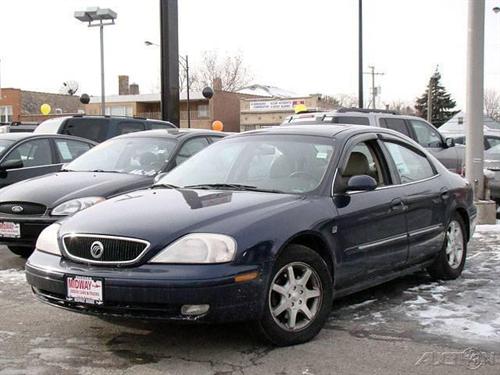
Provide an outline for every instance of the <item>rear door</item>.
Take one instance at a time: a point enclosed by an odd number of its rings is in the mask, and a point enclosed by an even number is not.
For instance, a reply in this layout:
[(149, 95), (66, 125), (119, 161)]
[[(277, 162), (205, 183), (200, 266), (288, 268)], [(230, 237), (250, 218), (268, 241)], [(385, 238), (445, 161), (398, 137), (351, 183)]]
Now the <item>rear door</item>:
[(388, 157), (399, 180), (399, 191), (407, 206), (406, 213), (409, 241), (409, 262), (417, 263), (436, 254), (442, 246), (444, 239), (444, 226), (446, 207), (450, 198), (450, 194), (437, 171), (424, 153), (402, 140), (391, 136), (384, 136), (382, 142), (384, 150)]
[(59, 138), (52, 139), (55, 150), (55, 154), (57, 158), (56, 162), (63, 163), (68, 163), (72, 161), (93, 147), (92, 144), (76, 140)]
[[(353, 281), (368, 278), (379, 272), (383, 272), (402, 265), (406, 263), (408, 255), (408, 248), (405, 203), (403, 197), (403, 188), (395, 184), (388, 165), (378, 143), (377, 136), (372, 134), (353, 137), (346, 146), (335, 178), (334, 195), (334, 202), (338, 211), (338, 215), (335, 220), (337, 226), (336, 231), (340, 247), (343, 252), (343, 266), (350, 275), (345, 275), (344, 279)], [(372, 176), (379, 184), (374, 191), (345, 192), (345, 187), (350, 177), (363, 174)]]
[(0, 172), (0, 188), (19, 181), (57, 171), (61, 169), (61, 164), (53, 164), (57, 162), (49, 138), (38, 138), (22, 142), (14, 146), (5, 156), (0, 163), (19, 161), (22, 166), (21, 168), (9, 169)]
[(412, 134), (412, 138), (423, 147), (424, 147), (429, 151), (448, 169), (453, 172), (457, 173), (461, 173), (462, 162), (458, 156), (457, 149), (454, 147), (447, 147), (443, 138), (437, 130), (427, 123), (421, 120), (409, 119), (408, 122)]

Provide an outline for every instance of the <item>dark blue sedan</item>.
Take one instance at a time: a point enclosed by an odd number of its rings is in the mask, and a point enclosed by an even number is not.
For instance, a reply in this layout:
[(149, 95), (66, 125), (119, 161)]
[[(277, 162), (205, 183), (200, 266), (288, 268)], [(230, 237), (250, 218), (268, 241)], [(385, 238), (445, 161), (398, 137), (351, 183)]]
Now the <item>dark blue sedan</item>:
[(37, 240), (37, 248), (26, 264), (27, 278), (37, 296), (45, 303), (83, 313), (199, 321), (251, 321), (262, 336), (277, 345), (297, 344), (311, 339), (320, 331), (330, 312), (333, 299), (425, 268), (436, 279), (456, 279), (463, 271), (468, 242), (474, 230), (476, 214), (470, 185), (458, 175), (450, 173), (427, 151), (405, 136), (390, 130), (363, 126), (328, 126), (285, 126), (235, 135), (213, 144), (175, 169), (151, 188), (119, 196), (91, 207), (45, 229)]

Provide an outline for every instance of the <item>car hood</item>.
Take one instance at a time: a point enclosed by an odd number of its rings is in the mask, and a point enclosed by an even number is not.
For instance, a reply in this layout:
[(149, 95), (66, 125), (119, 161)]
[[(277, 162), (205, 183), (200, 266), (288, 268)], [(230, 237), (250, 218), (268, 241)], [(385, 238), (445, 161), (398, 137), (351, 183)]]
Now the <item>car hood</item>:
[(119, 196), (79, 212), (63, 221), (60, 233), (61, 236), (72, 233), (98, 234), (137, 238), (149, 241), (152, 247), (162, 247), (187, 233), (198, 232), (219, 233), (234, 236), (244, 236), (251, 224), (258, 222), (271, 215), (278, 215), (307, 201), (304, 197), (297, 195), (242, 191), (226, 191), (179, 189), (154, 189), (141, 190)]
[(55, 173), (34, 178), (19, 182), (6, 187), (0, 190), (0, 202), (31, 202), (40, 204), (52, 208), (63, 202), (73, 199), (90, 196), (95, 196), (110, 197), (118, 194), (124, 192), (145, 187), (153, 183), (153, 177), (122, 173), (86, 172), (72, 172), (68, 171)]

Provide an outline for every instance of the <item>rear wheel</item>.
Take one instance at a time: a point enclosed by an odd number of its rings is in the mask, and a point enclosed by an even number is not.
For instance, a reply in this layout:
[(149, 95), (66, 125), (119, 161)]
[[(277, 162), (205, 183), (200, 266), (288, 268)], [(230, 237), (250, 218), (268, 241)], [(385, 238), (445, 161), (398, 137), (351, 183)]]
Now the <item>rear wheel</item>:
[(467, 245), (465, 233), (465, 226), (463, 220), (456, 212), (452, 217), (446, 231), (445, 241), (442, 249), (438, 256), (428, 270), (431, 276), (437, 279), (456, 279), (462, 272), (465, 264)]
[(13, 253), (21, 257), (26, 258), (28, 258), (33, 252), (35, 250), (29, 247), (13, 246), (8, 246), (8, 249)]
[(267, 292), (263, 316), (257, 324), (258, 330), (262, 337), (276, 345), (283, 346), (298, 344), (308, 341), (318, 334), (327, 319), (332, 307), (332, 279), (325, 261), (314, 251), (304, 246), (298, 245), (290, 245), (283, 253), (276, 262)]

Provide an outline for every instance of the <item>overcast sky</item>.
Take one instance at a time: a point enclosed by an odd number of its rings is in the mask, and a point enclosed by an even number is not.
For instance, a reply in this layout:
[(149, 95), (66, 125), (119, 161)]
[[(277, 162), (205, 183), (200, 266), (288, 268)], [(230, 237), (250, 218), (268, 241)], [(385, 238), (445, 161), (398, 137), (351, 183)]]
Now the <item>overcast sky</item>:
[[(273, 85), (300, 93), (357, 94), (357, 0), (179, 0), (179, 48), (181, 54), (189, 54), (192, 66), (197, 66), (204, 50), (217, 50), (221, 55), (241, 53), (253, 74), (255, 83)], [(145, 47), (144, 40), (159, 41), (159, 0), (49, 0), (0, 0), (0, 50), (2, 87), (13, 87), (31, 90), (57, 92), (64, 80), (77, 80), (82, 91), (97, 96), (100, 92), (99, 37), (97, 28), (88, 28), (73, 17), (73, 12), (91, 6), (110, 7), (118, 13), (117, 25), (105, 27), (106, 94), (117, 94), (117, 74), (128, 74), (132, 82), (139, 83), (142, 94), (159, 90), (159, 52), (157, 47)], [(464, 103), (467, 18), (467, 0), (364, 0), (364, 66), (373, 65), (385, 75), (376, 79), (382, 88), (381, 103), (399, 100), (411, 102), (424, 91), (429, 77), (438, 64), (445, 84), (461, 107)], [(500, 0), (486, 0), (485, 86), (500, 91), (500, 14), (496, 15), (491, 10)], [(370, 77), (365, 76), (366, 96)]]

